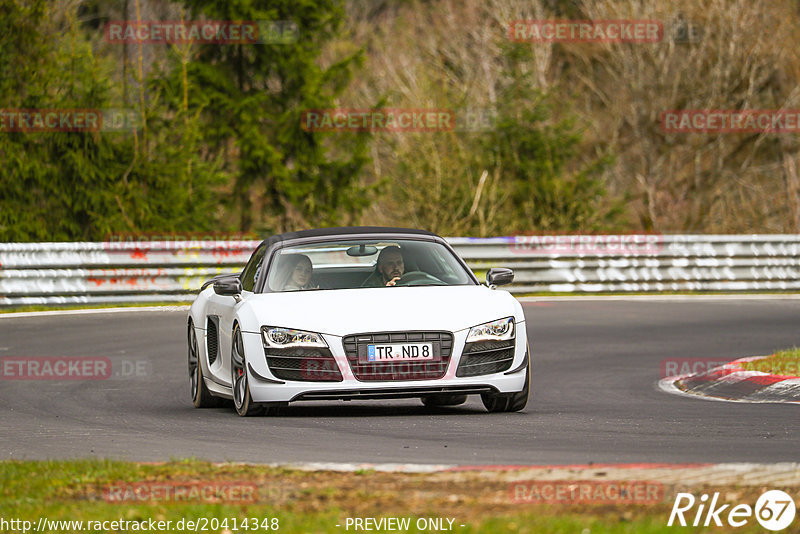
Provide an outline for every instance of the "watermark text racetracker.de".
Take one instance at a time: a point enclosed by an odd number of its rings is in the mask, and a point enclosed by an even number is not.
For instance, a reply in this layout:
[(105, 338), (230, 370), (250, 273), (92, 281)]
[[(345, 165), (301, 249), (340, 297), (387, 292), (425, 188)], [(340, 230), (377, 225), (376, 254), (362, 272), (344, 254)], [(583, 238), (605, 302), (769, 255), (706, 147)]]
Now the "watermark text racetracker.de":
[(113, 359), (106, 357), (77, 357), (67, 356), (47, 357), (8, 356), (0, 358), (0, 380), (7, 381), (46, 381), (51, 380), (58, 381), (126, 379), (146, 378), (152, 375), (152, 365), (148, 360), (141, 358), (117, 358)]
[[(225, 503), (234, 504), (278, 503), (301, 498), (306, 490), (302, 486), (286, 481), (276, 479), (257, 480), (251, 479), (221, 480), (195, 479), (185, 481), (165, 480), (116, 481), (101, 486), (89, 485), (85, 486), (85, 498), (90, 501), (102, 500), (110, 504), (127, 505), (133, 503), (149, 504), (162, 503), (190, 503), (219, 504)], [(356, 482), (360, 491), (365, 494), (371, 494), (382, 490), (382, 486), (371, 482), (368, 477)]]
[(304, 131), (315, 132), (483, 132), (495, 129), (499, 112), (493, 107), (463, 107), (454, 109), (406, 108), (346, 109), (342, 108), (330, 109), (314, 109), (304, 110), (301, 114), (301, 127)]
[(796, 133), (800, 132), (800, 109), (730, 110), (700, 109), (686, 109), (684, 110), (666, 110), (660, 113), (660, 125), (663, 132), (670, 133)]
[(141, 128), (142, 122), (140, 114), (136, 110), (115, 108), (103, 109), (50, 109), (42, 108), (36, 109), (0, 108), (0, 132), (24, 132), (28, 133), (45, 132), (108, 132), (137, 130)]
[(661, 378), (666, 378), (698, 374), (702, 374), (717, 368), (727, 365), (729, 360), (714, 358), (667, 358), (660, 361), (660, 374)]
[(742, 370), (742, 366), (746, 364), (745, 370), (754, 371), (777, 376), (794, 377), (800, 376), (800, 366), (797, 361), (792, 360), (784, 361), (775, 361), (768, 357), (759, 358), (748, 358), (746, 362), (739, 360), (732, 362), (728, 359), (712, 358), (668, 358), (661, 360), (660, 365), (661, 378), (670, 378), (679, 376), (700, 375), (711, 372), (737, 371)]
[(112, 233), (106, 235), (105, 241), (111, 243), (128, 243), (160, 241), (167, 242), (185, 242), (189, 241), (210, 242), (220, 242), (235, 241), (258, 240), (257, 234), (250, 232), (182, 232), (178, 233), (162, 232), (151, 233), (139, 232), (134, 232), (126, 233)]
[(105, 241), (102, 242), (102, 248), (108, 252), (133, 250), (138, 251), (156, 250), (160, 251), (169, 250), (186, 250), (203, 248), (210, 249), (217, 248), (225, 250), (233, 248), (246, 248), (248, 257), (256, 245), (250, 243), (258, 239), (258, 235), (247, 232), (186, 232), (184, 233), (116, 233), (107, 235)]
[(511, 501), (515, 503), (541, 503), (550, 504), (589, 503), (612, 504), (656, 504), (664, 501), (665, 490), (662, 483), (651, 481), (625, 480), (619, 481), (564, 480), (538, 480), (534, 481), (521, 481), (510, 483), (509, 492)]
[(548, 43), (561, 42), (596, 42), (619, 43), (653, 43), (660, 42), (664, 36), (664, 26), (660, 21), (652, 20), (577, 20), (538, 19), (534, 20), (514, 20), (509, 23), (509, 39), (516, 42)]
[(522, 235), (512, 237), (510, 241), (511, 252), (516, 254), (549, 255), (650, 255), (657, 254), (663, 250), (664, 246), (663, 236), (655, 234), (630, 234), (628, 235)]
[(152, 502), (200, 502), (209, 503), (226, 502), (253, 503), (259, 501), (260, 491), (259, 485), (250, 481), (189, 481), (185, 482), (171, 481), (144, 481), (140, 482), (119, 482), (110, 484), (103, 488), (103, 499), (109, 503)]
[(297, 24), (292, 20), (266, 21), (237, 21), (215, 20), (186, 21), (153, 20), (147, 21), (125, 20), (121, 21), (109, 21), (104, 28), (104, 37), (109, 44), (203, 44), (226, 45), (263, 44), (288, 44), (296, 42), (299, 37), (299, 29)]
[(314, 109), (304, 110), (301, 114), (301, 128), (306, 131), (313, 132), (369, 132), (390, 131), (415, 132), (455, 131), (456, 126), (456, 117), (454, 111), (445, 109), (384, 108), (377, 109)]
[(143, 519), (79, 520), (52, 520), (46, 517), (40, 517), (35, 521), (18, 518), (0, 518), (0, 532), (19, 532), (23, 534), (30, 532), (161, 532), (186, 531), (194, 532), (247, 531), (280, 531), (280, 519), (273, 517), (228, 517), (218, 518), (214, 517), (184, 518), (176, 520), (168, 520), (149, 518)]

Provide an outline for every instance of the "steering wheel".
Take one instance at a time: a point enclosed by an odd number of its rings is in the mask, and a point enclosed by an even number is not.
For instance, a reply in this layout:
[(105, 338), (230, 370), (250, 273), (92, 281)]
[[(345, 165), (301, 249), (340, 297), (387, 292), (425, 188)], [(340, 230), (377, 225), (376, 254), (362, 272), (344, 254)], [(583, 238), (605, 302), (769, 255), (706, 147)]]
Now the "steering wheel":
[(405, 273), (396, 281), (395, 285), (398, 286), (427, 285), (447, 285), (439, 279), (422, 271), (411, 271), (406, 273)]

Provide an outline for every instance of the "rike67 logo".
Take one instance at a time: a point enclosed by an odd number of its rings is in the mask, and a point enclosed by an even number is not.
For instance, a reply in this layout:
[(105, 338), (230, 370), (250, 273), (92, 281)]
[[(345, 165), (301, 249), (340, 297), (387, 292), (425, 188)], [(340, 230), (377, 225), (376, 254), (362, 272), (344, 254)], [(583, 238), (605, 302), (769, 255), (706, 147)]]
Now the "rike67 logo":
[(762, 527), (768, 530), (777, 531), (785, 529), (791, 525), (796, 515), (796, 509), (794, 501), (791, 496), (780, 490), (770, 490), (761, 495), (757, 500), (754, 508), (747, 504), (719, 504), (719, 492), (714, 493), (709, 503), (709, 495), (703, 494), (698, 500), (691, 493), (678, 493), (675, 500), (667, 525), (672, 526), (721, 526), (741, 527), (749, 523), (753, 516)]

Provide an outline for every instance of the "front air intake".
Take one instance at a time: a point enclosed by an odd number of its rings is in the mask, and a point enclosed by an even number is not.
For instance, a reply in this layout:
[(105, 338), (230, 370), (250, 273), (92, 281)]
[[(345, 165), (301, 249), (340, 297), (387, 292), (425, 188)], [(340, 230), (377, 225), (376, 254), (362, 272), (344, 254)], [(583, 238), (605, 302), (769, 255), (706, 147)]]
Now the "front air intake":
[(304, 348), (300, 347), (288, 348), (281, 348), (265, 347), (265, 355), (269, 369), (276, 378), (286, 380), (310, 382), (341, 382), (343, 378), (329, 348)]
[(456, 373), (456, 377), (468, 377), (498, 373), (508, 370), (512, 365), (515, 353), (515, 339), (501, 341), (482, 341), (471, 343), (467, 343), (462, 354)]

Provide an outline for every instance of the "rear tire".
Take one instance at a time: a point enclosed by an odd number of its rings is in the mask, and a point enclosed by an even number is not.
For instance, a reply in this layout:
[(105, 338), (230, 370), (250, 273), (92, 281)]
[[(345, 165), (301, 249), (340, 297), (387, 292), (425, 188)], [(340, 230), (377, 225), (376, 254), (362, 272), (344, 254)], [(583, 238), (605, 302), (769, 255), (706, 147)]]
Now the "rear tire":
[(199, 358), (199, 353), (195, 331), (193, 323), (190, 321), (188, 327), (188, 368), (190, 379), (190, 391), (193, 404), (195, 408), (208, 408), (219, 407), (222, 403), (222, 399), (212, 395), (205, 384), (202, 368)]
[(421, 398), (422, 404), (427, 407), (438, 407), (457, 406), (465, 403), (467, 399), (467, 395), (447, 394), (437, 394), (426, 396)]
[(505, 412), (516, 412), (522, 410), (527, 404), (529, 396), (531, 377), (531, 361), (529, 348), (526, 353), (527, 362), (526, 373), (526, 378), (524, 388), (520, 392), (500, 394), (498, 393), (487, 393), (481, 394), (481, 399), (484, 406), (490, 413)]

